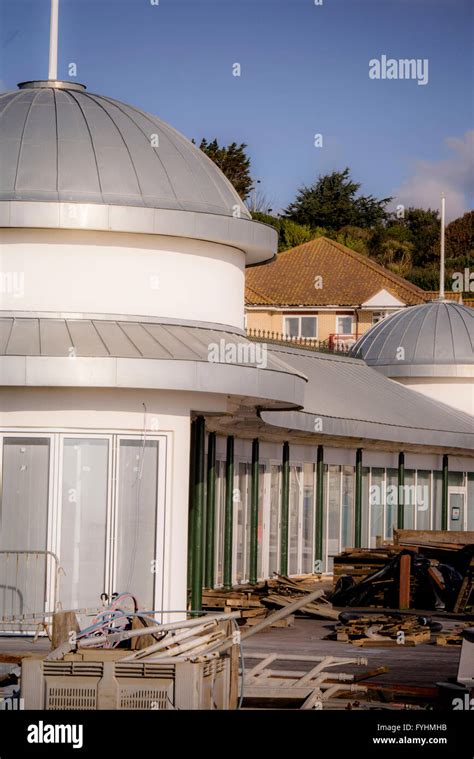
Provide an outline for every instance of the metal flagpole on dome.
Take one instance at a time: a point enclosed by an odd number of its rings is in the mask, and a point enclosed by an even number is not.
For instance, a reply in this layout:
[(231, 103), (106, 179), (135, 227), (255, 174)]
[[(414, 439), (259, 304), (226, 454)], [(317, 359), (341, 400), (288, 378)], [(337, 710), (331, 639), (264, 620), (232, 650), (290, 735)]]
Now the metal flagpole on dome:
[(58, 54), (58, 26), (59, 4), (59, 0), (51, 0), (50, 36), (49, 57), (48, 80), (57, 80)]
[(441, 202), (441, 229), (440, 252), (440, 291), (439, 296), (440, 300), (444, 300), (445, 296), (445, 197), (446, 196), (442, 195)]

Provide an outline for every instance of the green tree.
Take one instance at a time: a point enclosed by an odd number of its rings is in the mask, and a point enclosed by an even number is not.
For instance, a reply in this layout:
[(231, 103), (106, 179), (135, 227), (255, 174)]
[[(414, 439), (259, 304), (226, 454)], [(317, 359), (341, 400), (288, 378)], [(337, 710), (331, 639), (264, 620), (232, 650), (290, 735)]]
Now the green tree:
[(246, 153), (247, 144), (243, 143), (239, 145), (234, 142), (227, 146), (220, 146), (216, 138), (210, 142), (203, 138), (200, 143), (199, 147), (222, 171), (232, 184), (240, 197), (244, 202), (253, 188), (254, 184), (250, 172), (250, 159)]
[(413, 266), (427, 266), (435, 261), (436, 257), (436, 245), (439, 241), (440, 235), (440, 222), (438, 211), (429, 209), (414, 208), (410, 207), (405, 213), (405, 217), (403, 221), (410, 234), (410, 240), (414, 245), (413, 260)]
[(301, 225), (286, 218), (282, 217), (277, 217), (260, 212), (254, 211), (252, 214), (253, 219), (273, 226), (277, 231), (279, 235), (278, 246), (278, 252), (284, 251), (302, 244), (320, 235), (314, 234), (312, 230), (306, 225)]
[(376, 257), (377, 262), (394, 273), (400, 276), (405, 277), (412, 271), (412, 260), (414, 247), (412, 242), (402, 241), (392, 238), (384, 241), (381, 245), (379, 254)]
[(368, 255), (368, 246), (372, 233), (370, 230), (350, 225), (345, 227), (344, 227), (336, 233), (330, 233), (326, 236), (332, 237), (336, 241), (364, 255)]
[[(468, 267), (474, 265), (474, 211), (469, 211), (462, 216), (454, 220), (446, 226), (445, 238), (446, 260), (451, 262), (455, 265), (462, 265)], [(438, 253), (439, 247), (439, 241), (436, 242), (436, 253)]]
[(353, 181), (350, 176), (350, 169), (346, 168), (342, 171), (335, 171), (329, 174), (322, 176), (310, 187), (304, 186), (298, 190), (297, 197), (284, 212), (286, 217), (298, 223), (313, 227), (322, 226), (333, 232), (349, 225), (365, 228), (371, 228), (385, 221), (389, 217), (385, 207), (391, 198), (380, 200), (375, 199), (372, 195), (364, 196), (356, 196), (361, 185)]

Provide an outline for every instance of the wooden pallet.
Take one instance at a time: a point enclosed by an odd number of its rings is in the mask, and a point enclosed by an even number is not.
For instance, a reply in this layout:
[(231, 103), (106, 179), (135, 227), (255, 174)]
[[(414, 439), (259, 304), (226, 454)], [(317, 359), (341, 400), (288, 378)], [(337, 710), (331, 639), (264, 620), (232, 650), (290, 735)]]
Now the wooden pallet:
[(455, 634), (442, 633), (437, 635), (435, 641), (436, 645), (441, 646), (462, 646), (462, 639), (461, 635)]

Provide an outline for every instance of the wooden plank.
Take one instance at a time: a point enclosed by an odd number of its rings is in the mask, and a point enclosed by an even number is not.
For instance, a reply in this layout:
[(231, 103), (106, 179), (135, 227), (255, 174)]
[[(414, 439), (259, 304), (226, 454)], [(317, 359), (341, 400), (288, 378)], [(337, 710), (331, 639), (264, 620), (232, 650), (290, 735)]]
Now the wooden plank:
[(71, 643), (75, 642), (75, 635), (80, 631), (75, 612), (71, 611), (59, 611), (54, 614), (52, 626), (52, 648), (53, 650), (65, 643)]
[(462, 546), (474, 544), (474, 531), (451, 531), (419, 530), (394, 529), (393, 534), (394, 544), (397, 545), (409, 543), (416, 544), (422, 543), (426, 545), (455, 544)]
[(240, 649), (239, 645), (235, 644), (231, 647), (230, 656), (230, 676), (229, 699), (229, 709), (233, 710), (237, 709), (239, 696), (239, 663)]
[(399, 597), (399, 605), (400, 609), (406, 609), (410, 608), (410, 590), (411, 568), (411, 557), (408, 553), (401, 556), (400, 563)]

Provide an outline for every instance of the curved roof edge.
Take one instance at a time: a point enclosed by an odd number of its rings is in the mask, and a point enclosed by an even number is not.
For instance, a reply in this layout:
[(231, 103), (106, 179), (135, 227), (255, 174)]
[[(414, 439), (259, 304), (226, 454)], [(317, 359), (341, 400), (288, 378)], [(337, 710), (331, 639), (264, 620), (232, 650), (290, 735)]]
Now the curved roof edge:
[(240, 396), (245, 387), (245, 396), (286, 408), (302, 408), (304, 401), (305, 378), (282, 369), (262, 369), (252, 366), (209, 362), (200, 360), (92, 357), (6, 356), (0, 356), (0, 384), (5, 387), (60, 387), (142, 389), (193, 392)]
[(242, 250), (246, 255), (246, 265), (252, 265), (272, 259), (277, 250), (278, 234), (273, 227), (251, 219), (199, 212), (168, 209), (144, 208), (129, 206), (40, 201), (0, 200), (0, 228), (39, 228), (138, 233), (195, 239), (226, 245)]

